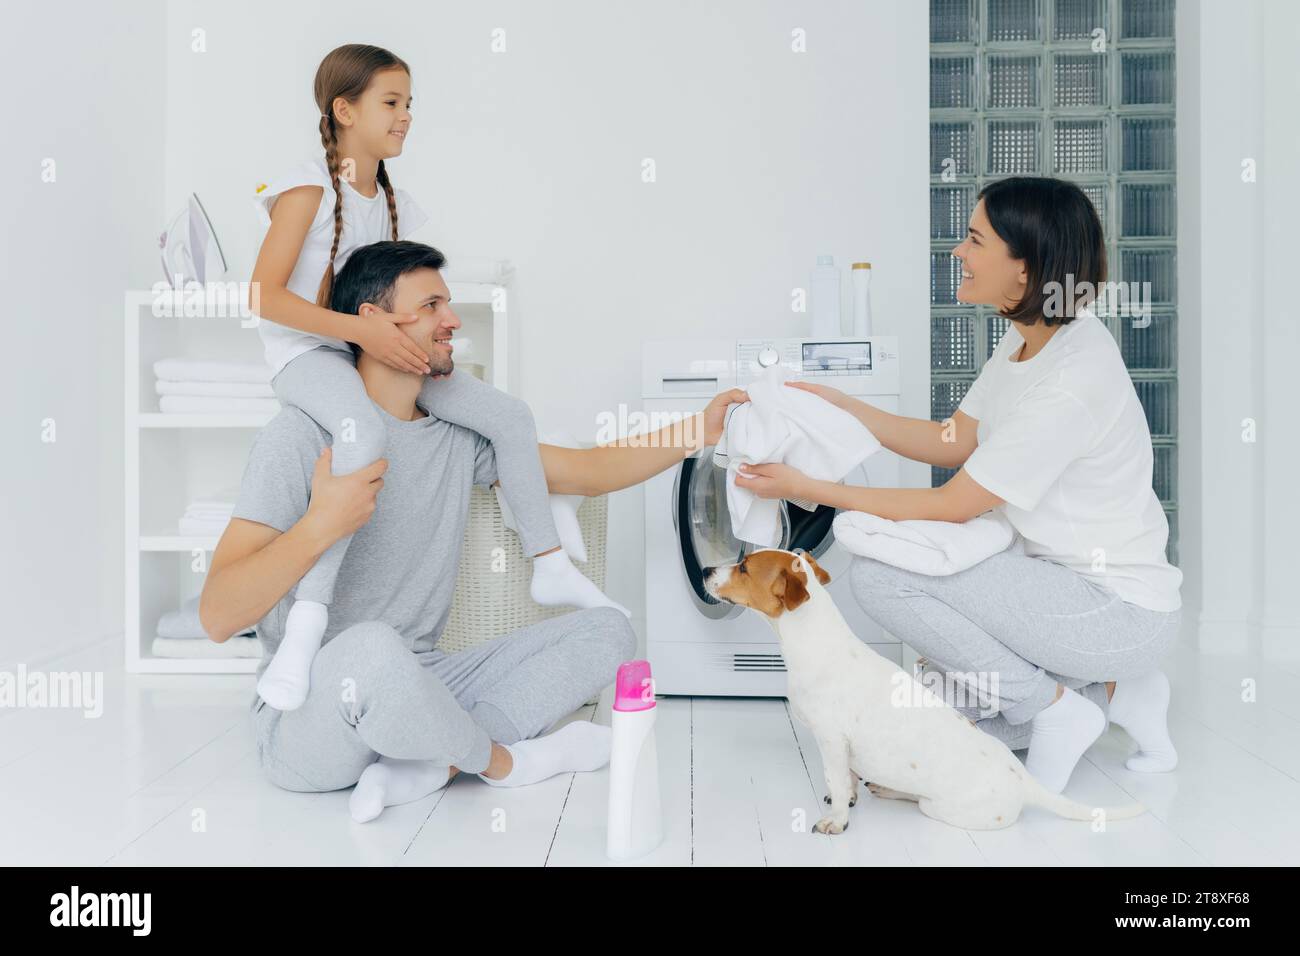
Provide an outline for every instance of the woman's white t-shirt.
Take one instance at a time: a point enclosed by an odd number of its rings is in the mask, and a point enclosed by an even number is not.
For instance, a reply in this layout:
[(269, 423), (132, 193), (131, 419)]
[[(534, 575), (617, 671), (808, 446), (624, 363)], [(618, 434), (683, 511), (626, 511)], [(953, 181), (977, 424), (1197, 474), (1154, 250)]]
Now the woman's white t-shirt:
[[(277, 197), (286, 190), (305, 185), (323, 186), (320, 203), (287, 286), (290, 291), (314, 304), (327, 265), (334, 237), (334, 208), (336, 197), (325, 160), (322, 156), (295, 166), (269, 184), (258, 189), (254, 201), (260, 231), (259, 246), (271, 224), (270, 212)], [(341, 177), (343, 227), (334, 263), (336, 277), (355, 248), (393, 238), (386, 193), (379, 186), (374, 197), (363, 196)], [(341, 339), (304, 332), (261, 318), (258, 323), (267, 361), (275, 375), (296, 356), (323, 345), (349, 351), (350, 346)], [(404, 239), (427, 221), (428, 217), (403, 189), (393, 187), (397, 210), (399, 238)]]
[(958, 408), (977, 422), (978, 446), (963, 466), (972, 479), (1004, 500), (1003, 512), (1024, 540), (1026, 555), (1052, 560), (1113, 591), (1123, 600), (1159, 612), (1179, 609), (1182, 572), (1167, 561), (1168, 522), (1152, 486), (1153, 452), (1146, 417), (1113, 336), (1093, 313), (1082, 310), (1076, 319), (1055, 332), (1041, 351), (1026, 361), (1012, 361), (1025, 341), (1013, 322)]

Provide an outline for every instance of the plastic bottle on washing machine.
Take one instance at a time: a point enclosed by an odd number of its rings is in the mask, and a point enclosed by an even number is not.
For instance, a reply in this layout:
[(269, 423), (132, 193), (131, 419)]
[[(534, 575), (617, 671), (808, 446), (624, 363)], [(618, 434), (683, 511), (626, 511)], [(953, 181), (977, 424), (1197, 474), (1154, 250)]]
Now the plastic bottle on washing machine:
[(870, 296), (870, 287), (872, 271), (871, 262), (853, 262), (851, 269), (852, 283), (854, 296), (853, 309), (852, 335), (863, 338), (871, 336), (872, 322)]
[(812, 311), (811, 334), (813, 338), (830, 338), (842, 336), (841, 301), (841, 277), (839, 268), (835, 266), (833, 257), (829, 255), (818, 255), (817, 264), (811, 275), (811, 299)]

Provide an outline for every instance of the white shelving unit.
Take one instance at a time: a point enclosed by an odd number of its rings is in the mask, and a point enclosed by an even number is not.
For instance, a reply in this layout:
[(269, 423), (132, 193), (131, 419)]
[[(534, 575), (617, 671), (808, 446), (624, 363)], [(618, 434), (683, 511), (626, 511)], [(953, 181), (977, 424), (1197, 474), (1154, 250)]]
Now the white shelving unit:
[[(124, 393), (125, 433), (124, 641), (126, 670), (137, 673), (253, 673), (258, 666), (258, 658), (157, 658), (150, 652), (159, 617), (201, 592), (205, 574), (218, 538), (178, 535), (178, 522), (189, 502), (239, 486), (254, 435), (273, 416), (269, 414), (172, 414), (160, 412), (152, 364), (159, 359), (173, 356), (261, 363), (264, 359), (260, 338), (254, 325), (236, 315), (211, 316), (156, 314), (152, 293), (133, 291), (124, 297)], [(518, 386), (518, 350), (511, 339), (516, 330), (509, 320), (509, 270), (501, 283), (448, 282), (454, 307), (463, 325), (457, 336), (471, 341), (469, 353), (457, 353), (456, 362), (482, 364), (484, 379), (506, 392)]]

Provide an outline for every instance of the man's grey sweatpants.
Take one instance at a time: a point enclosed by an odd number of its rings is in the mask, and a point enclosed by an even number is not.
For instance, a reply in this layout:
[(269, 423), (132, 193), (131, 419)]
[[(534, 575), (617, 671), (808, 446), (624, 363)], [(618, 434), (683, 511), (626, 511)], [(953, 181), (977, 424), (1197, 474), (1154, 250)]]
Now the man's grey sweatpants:
[[(432, 416), (468, 428), (491, 440), (503, 496), (515, 516), (524, 555), (533, 556), (561, 546), (550, 507), (548, 488), (540, 456), (535, 425), (528, 404), (459, 369), (440, 380), (425, 376), (418, 401)], [(383, 457), (388, 432), (376, 410), (355, 367), (354, 353), (323, 345), (296, 357), (271, 380), (279, 402), (299, 408), (332, 436), (332, 475), (349, 474)], [(302, 577), (295, 589), (295, 598), (332, 605), (336, 579), (352, 536), (337, 540)]]
[(1059, 563), (1005, 551), (953, 576), (931, 576), (904, 570), (871, 558), (855, 557), (850, 570), (852, 590), (863, 609), (886, 630), (929, 660), (934, 670), (949, 674), (976, 675), (986, 688), (997, 687), (994, 704), (968, 695), (959, 710), (1014, 750), (1029, 746), (1032, 717), (1052, 703), (1058, 683), (1076, 690), (1109, 712), (1104, 682), (1137, 677), (1156, 669), (1163, 654), (1177, 641), (1182, 611), (1158, 612), (1122, 600), (1119, 596)]
[(380, 621), (354, 624), (324, 644), (311, 666), (309, 697), (300, 709), (283, 713), (255, 697), (251, 712), (259, 761), (272, 782), (287, 790), (317, 792), (349, 788), (378, 756), (432, 761), (479, 773), (488, 767), (491, 743), (509, 744), (538, 735), (612, 683), (619, 665), (635, 656), (636, 634), (623, 614), (611, 608), (594, 608), (548, 619), (455, 654), (412, 652), (397, 631)]

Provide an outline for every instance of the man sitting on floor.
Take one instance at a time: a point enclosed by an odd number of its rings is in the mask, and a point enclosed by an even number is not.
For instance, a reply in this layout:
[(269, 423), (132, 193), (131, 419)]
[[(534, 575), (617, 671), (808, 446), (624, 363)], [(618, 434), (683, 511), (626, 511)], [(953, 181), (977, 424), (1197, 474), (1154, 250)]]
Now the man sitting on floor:
[[(348, 475), (331, 475), (330, 435), (299, 409), (287, 406), (256, 436), (232, 519), (213, 556), (199, 608), (204, 630), (218, 643), (255, 623), (264, 651), (259, 678), (281, 640), (295, 584), (332, 543), (356, 532), (341, 568), (324, 643), (311, 665), (308, 700), (299, 709), (281, 712), (256, 696), (250, 706), (259, 762), (274, 784), (310, 793), (356, 786), (349, 803), (355, 820), (373, 820), (384, 807), (421, 798), (445, 785), (458, 770), (473, 772), (494, 786), (526, 786), (559, 773), (596, 770), (609, 760), (609, 728), (578, 720), (549, 735), (537, 736), (611, 683), (619, 664), (635, 655), (636, 636), (622, 612), (608, 607), (581, 610), (523, 628), (454, 655), (436, 649), (451, 608), (472, 485), (497, 482), (491, 443), (473, 431), (432, 417), (416, 404), (424, 376), (396, 370), (361, 351), (357, 369), (387, 429), (386, 458)], [(393, 241), (356, 249), (335, 280), (331, 307), (360, 316), (376, 312), (419, 314), (404, 330), (430, 355), (431, 375), (451, 374), (450, 350), (441, 346), (460, 325), (440, 272), (445, 259), (435, 248), (408, 241)], [(638, 483), (718, 440), (728, 405), (748, 398), (735, 388), (717, 396), (703, 413), (635, 443), (581, 450), (539, 446), (549, 489), (555, 493), (595, 496)]]

